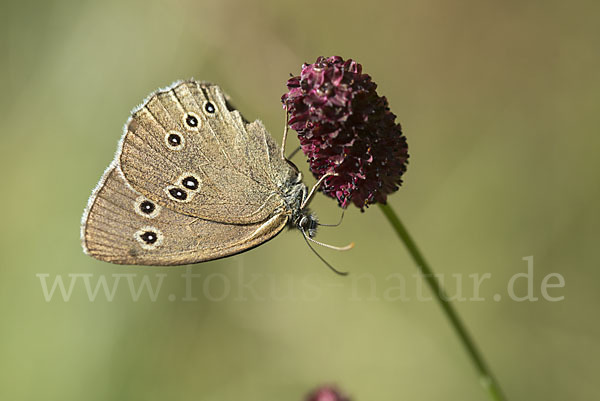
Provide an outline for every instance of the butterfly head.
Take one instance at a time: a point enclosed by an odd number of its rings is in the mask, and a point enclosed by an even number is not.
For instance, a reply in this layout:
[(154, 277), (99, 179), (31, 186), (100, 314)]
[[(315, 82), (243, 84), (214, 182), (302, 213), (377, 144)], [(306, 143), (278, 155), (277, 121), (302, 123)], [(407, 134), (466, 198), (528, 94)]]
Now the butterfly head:
[(295, 223), (296, 227), (308, 235), (308, 237), (313, 238), (316, 234), (318, 223), (317, 217), (309, 211), (302, 211), (300, 216)]
[(285, 202), (291, 216), (289, 222), (290, 226), (298, 229), (303, 232), (311, 238), (315, 236), (318, 223), (317, 218), (310, 210), (307, 206), (307, 199), (309, 196), (307, 187), (303, 184), (300, 172), (285, 186), (284, 195)]

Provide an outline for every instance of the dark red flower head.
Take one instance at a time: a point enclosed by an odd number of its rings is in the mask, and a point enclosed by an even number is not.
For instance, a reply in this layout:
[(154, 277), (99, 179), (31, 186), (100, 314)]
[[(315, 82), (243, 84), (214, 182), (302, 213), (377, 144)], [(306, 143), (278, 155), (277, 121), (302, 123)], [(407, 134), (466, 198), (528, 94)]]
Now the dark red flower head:
[(408, 148), (399, 123), (395, 122), (396, 117), (389, 109), (387, 99), (377, 94), (377, 86), (368, 74), (363, 74), (361, 65), (350, 59), (345, 61), (340, 57), (319, 57), (314, 64), (303, 64), (300, 76), (290, 78), (287, 83), (288, 91), (281, 99), (289, 113), (289, 126), (297, 131), (302, 149), (308, 159), (311, 170), (317, 179), (328, 173), (337, 174), (326, 178), (320, 189), (327, 195), (337, 199), (341, 207), (346, 208), (351, 202), (363, 210), (368, 205), (376, 202), (385, 203), (387, 195), (397, 190), (402, 183), (401, 176), (407, 170)]
[(306, 401), (350, 401), (350, 399), (344, 396), (338, 392), (334, 387), (325, 386), (315, 390), (306, 397)]

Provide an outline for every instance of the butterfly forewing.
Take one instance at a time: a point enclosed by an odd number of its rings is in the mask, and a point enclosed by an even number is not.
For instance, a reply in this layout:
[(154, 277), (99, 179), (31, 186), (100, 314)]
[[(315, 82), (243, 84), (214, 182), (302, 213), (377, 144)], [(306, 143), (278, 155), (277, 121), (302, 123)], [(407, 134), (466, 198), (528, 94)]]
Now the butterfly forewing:
[[(189, 89), (191, 97), (198, 98), (203, 97), (207, 99), (203, 105), (204, 112), (211, 109), (207, 107), (213, 104), (214, 112), (205, 114), (207, 118), (207, 122), (212, 132), (219, 138), (228, 143), (227, 147), (233, 160), (243, 160), (247, 161), (236, 165), (248, 176), (259, 182), (272, 181), (271, 171), (273, 167), (269, 159), (269, 152), (268, 141), (272, 139), (260, 122), (255, 120), (263, 129), (259, 135), (249, 131), (247, 125), (238, 110), (231, 110), (226, 97), (217, 85), (202, 85), (196, 82), (190, 82), (182, 87)], [(223, 131), (223, 126), (234, 127), (234, 129)]]
[(250, 133), (238, 112), (228, 110), (224, 95), (217, 86), (189, 81), (178, 84), (167, 90), (156, 93), (132, 115), (123, 140), (119, 158), (120, 166), (128, 183), (137, 191), (161, 205), (183, 214), (219, 222), (242, 224), (263, 222), (273, 215), (274, 211), (284, 209), (284, 204), (279, 189), (283, 183), (282, 176), (294, 174), (288, 165), (283, 172), (273, 173), (273, 169), (281, 169), (280, 161), (270, 155), (275, 143), (261, 124), (254, 125)]

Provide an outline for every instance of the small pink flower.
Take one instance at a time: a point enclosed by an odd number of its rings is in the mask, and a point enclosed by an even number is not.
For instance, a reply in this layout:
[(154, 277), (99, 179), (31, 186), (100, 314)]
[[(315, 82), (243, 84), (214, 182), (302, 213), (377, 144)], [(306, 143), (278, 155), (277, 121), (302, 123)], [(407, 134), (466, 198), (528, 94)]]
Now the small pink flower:
[(315, 390), (306, 397), (306, 401), (350, 401), (350, 399), (340, 393), (333, 387), (324, 386)]
[(281, 99), (289, 113), (289, 126), (298, 133), (302, 150), (308, 158), (311, 170), (317, 179), (328, 173), (336, 174), (326, 178), (321, 187), (324, 194), (337, 199), (341, 207), (346, 208), (351, 202), (361, 209), (375, 202), (386, 203), (387, 195), (399, 189), (402, 182), (401, 176), (405, 172), (409, 155), (406, 141), (399, 124), (395, 122), (396, 117), (389, 109), (387, 99), (377, 94), (377, 86), (368, 74), (363, 74), (361, 65), (350, 59), (346, 60), (336, 56), (327, 58), (319, 57), (314, 64), (303, 64), (300, 76), (290, 78), (287, 83), (288, 91)]

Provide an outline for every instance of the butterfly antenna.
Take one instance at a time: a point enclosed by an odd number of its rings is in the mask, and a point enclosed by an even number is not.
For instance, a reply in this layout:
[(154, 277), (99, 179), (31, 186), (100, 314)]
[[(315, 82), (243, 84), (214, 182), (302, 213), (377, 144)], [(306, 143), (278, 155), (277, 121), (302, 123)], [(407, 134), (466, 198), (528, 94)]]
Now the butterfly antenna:
[[(329, 247), (331, 247), (316, 241), (312, 239), (308, 236), (303, 228), (302, 227), (301, 231), (306, 242), (308, 246), (315, 255), (331, 270), (335, 273), (342, 276), (347, 276), (349, 272), (343, 272), (336, 269), (323, 258), (312, 246), (309, 241), (309, 240), (316, 243)], [(351, 247), (355, 244), (350, 244), (349, 247)], [(332, 247), (334, 249), (338, 247)], [(342, 250), (341, 247), (340, 250)]]
[(326, 224), (318, 223), (317, 221), (317, 225), (327, 227), (336, 227), (340, 225), (341, 225), (342, 222), (344, 217), (345, 211), (347, 209), (343, 209), (339, 220), (338, 223), (334, 224)]
[(309, 236), (307, 236), (307, 239), (312, 242), (318, 245), (331, 249), (338, 251), (346, 251), (351, 249), (355, 246), (354, 242), (342, 247), (335, 246), (328, 244), (323, 243), (319, 241), (315, 240)]

